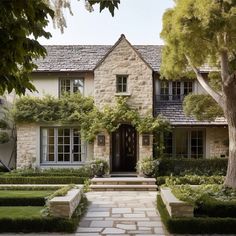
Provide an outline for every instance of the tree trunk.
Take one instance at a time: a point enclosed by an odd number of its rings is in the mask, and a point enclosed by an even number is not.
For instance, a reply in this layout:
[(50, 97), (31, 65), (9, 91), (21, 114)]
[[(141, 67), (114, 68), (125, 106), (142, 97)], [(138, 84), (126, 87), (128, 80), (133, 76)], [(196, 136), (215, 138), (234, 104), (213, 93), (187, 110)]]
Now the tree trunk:
[(224, 185), (228, 187), (235, 188), (236, 190), (236, 103), (235, 105), (236, 97), (236, 89), (235, 82), (223, 87), (223, 91), (225, 99), (225, 105), (224, 109), (225, 117), (227, 118), (229, 134), (229, 156), (227, 172), (225, 181)]

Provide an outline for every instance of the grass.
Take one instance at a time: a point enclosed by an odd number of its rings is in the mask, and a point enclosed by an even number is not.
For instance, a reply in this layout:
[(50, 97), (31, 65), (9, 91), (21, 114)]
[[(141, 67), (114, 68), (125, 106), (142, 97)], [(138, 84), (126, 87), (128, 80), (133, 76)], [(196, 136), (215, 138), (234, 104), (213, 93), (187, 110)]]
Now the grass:
[(55, 191), (45, 190), (13, 190), (0, 190), (0, 198), (5, 198), (9, 197), (14, 198), (24, 198), (41, 197), (46, 197), (53, 193)]
[(44, 208), (41, 206), (26, 206), (22, 207), (22, 206), (11, 207), (6, 206), (8, 207), (0, 207), (0, 219), (3, 218), (14, 218), (12, 219), (19, 218), (28, 218), (41, 217), (41, 210)]

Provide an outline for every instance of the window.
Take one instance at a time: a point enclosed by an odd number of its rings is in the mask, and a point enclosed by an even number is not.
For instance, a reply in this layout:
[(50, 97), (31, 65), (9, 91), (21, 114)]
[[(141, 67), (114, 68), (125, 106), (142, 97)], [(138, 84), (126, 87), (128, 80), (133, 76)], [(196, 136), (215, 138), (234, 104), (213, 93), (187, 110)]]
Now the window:
[(160, 81), (160, 95), (158, 95), (159, 100), (162, 101), (181, 101), (184, 97), (185, 96), (192, 92), (193, 92), (193, 82), (191, 81), (167, 81), (164, 80)]
[(116, 92), (119, 93), (126, 93), (127, 91), (127, 80), (128, 76), (126, 75), (117, 75), (116, 80)]
[(175, 81), (173, 82), (172, 83), (172, 100), (180, 100), (181, 98), (181, 82), (179, 81)]
[(44, 163), (73, 163), (82, 161), (82, 156), (84, 153), (85, 148), (81, 141), (79, 129), (75, 128), (64, 128), (58, 127), (60, 128), (41, 128), (41, 162)]
[(163, 154), (167, 157), (186, 158), (203, 158), (204, 156), (204, 130), (190, 129), (176, 129), (171, 133), (165, 133), (163, 142), (164, 146)]
[(84, 91), (84, 79), (82, 78), (63, 78), (61, 79), (60, 80), (60, 94), (62, 94), (66, 92), (69, 93), (73, 93), (80, 92), (82, 95)]
[(185, 95), (189, 95), (188, 94), (193, 92), (193, 82), (191, 81), (186, 81), (188, 82), (184, 82), (184, 90), (183, 94)]
[(165, 81), (161, 81), (160, 94), (161, 94), (160, 99), (163, 100), (169, 100), (169, 82)]

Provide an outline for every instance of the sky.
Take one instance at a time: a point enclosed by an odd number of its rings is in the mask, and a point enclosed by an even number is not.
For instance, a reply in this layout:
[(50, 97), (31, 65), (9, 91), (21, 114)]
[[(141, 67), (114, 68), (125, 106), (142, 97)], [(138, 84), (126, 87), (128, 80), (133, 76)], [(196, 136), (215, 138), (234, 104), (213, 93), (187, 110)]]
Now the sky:
[(107, 9), (106, 9), (99, 13), (99, 7), (95, 7), (93, 12), (88, 12), (84, 6), (84, 0), (71, 0), (73, 15), (72, 17), (68, 11), (65, 12), (65, 16), (67, 23), (67, 27), (62, 35), (59, 29), (54, 28), (51, 21), (47, 29), (53, 36), (49, 39), (41, 38), (39, 43), (46, 45), (50, 45), (54, 44), (59, 45), (82, 44), (113, 44), (117, 41), (121, 34), (125, 34), (126, 38), (133, 44), (163, 44), (163, 42), (160, 38), (160, 34), (162, 27), (162, 17), (165, 10), (173, 6), (173, 0), (122, 0), (118, 10), (115, 11), (115, 15), (113, 18)]

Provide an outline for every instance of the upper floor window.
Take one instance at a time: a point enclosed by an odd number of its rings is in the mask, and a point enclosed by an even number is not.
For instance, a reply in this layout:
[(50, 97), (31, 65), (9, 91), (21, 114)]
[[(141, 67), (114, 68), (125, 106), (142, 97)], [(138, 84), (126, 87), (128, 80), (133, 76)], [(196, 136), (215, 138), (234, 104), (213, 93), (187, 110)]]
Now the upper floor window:
[(128, 76), (126, 75), (117, 75), (116, 80), (116, 92), (119, 93), (124, 93), (128, 92), (127, 89), (127, 82)]
[(160, 91), (159, 100), (164, 101), (181, 101), (184, 97), (185, 96), (192, 92), (193, 92), (193, 81), (166, 81), (162, 80), (164, 81), (160, 81)]
[(60, 94), (67, 93), (73, 93), (80, 92), (82, 95), (84, 92), (84, 79), (82, 78), (61, 78), (60, 81)]

